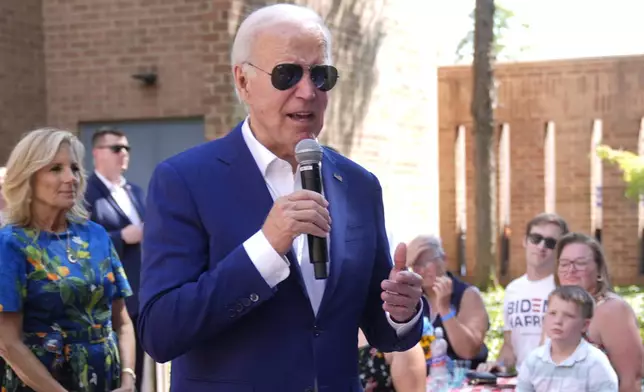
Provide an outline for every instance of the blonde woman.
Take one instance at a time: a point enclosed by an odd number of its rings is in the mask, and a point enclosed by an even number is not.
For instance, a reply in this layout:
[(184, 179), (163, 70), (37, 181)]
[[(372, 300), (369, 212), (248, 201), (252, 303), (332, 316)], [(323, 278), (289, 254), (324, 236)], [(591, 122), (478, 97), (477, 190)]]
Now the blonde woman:
[(82, 165), (84, 150), (78, 139), (69, 132), (53, 129), (40, 129), (27, 134), (17, 145), (9, 157), (3, 191), (6, 202), (4, 227), (0, 231), (0, 354), (7, 363), (1, 392), (39, 392), (132, 391), (135, 378), (133, 371), (135, 356), (133, 327), (124, 304), (124, 297), (132, 294), (121, 264), (104, 229), (88, 220), (83, 204), (85, 184)]

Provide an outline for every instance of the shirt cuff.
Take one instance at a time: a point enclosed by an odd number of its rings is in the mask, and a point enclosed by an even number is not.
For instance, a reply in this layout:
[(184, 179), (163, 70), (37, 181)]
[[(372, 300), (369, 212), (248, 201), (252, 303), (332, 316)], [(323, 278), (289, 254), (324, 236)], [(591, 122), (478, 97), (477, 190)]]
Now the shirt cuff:
[(420, 300), (420, 307), (418, 311), (414, 317), (406, 323), (398, 323), (393, 320), (388, 312), (386, 312), (386, 317), (389, 324), (393, 327), (396, 332), (398, 337), (402, 337), (410, 331), (423, 314), (423, 309), (424, 305), (422, 300)]
[(270, 288), (274, 288), (279, 283), (287, 278), (290, 273), (290, 263), (287, 258), (278, 254), (268, 241), (263, 232), (260, 230), (243, 243), (246, 252), (258, 271)]

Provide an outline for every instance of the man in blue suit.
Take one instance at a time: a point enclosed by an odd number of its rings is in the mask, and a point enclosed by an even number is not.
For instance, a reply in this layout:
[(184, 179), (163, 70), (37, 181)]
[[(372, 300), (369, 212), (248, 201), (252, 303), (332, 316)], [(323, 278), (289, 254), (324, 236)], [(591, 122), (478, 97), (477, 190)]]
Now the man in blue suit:
[[(134, 294), (126, 299), (126, 305), (131, 318), (136, 323), (138, 312), (138, 297), (141, 255), (140, 245), (142, 237), (143, 220), (145, 212), (144, 203), (144, 194), (141, 188), (135, 184), (128, 182), (122, 175), (128, 169), (130, 147), (125, 134), (115, 128), (105, 127), (100, 129), (93, 135), (92, 144), (92, 150), (95, 170), (89, 178), (86, 194), (86, 199), (92, 220), (101, 225), (107, 230), (123, 265)], [(137, 338), (136, 369), (132, 369), (138, 376), (135, 381), (139, 391), (143, 372), (143, 351)]]
[[(337, 70), (331, 66), (330, 33), (317, 13), (299, 6), (279, 4), (257, 10), (241, 24), (231, 51), (236, 92), (249, 110), (248, 117), (223, 138), (192, 148), (157, 165), (150, 183), (144, 237), (138, 330), (145, 350), (158, 362), (172, 361), (172, 392), (312, 392), (362, 391), (358, 375), (357, 339), (360, 326), (371, 344), (386, 352), (410, 349), (420, 340), (422, 324), (421, 278), (405, 268), (406, 246), (399, 245), (392, 265), (385, 228), (381, 186), (374, 175), (343, 156), (325, 149), (322, 163), (323, 195), (302, 189), (294, 153), (295, 144), (306, 138), (316, 138), (322, 128), (328, 92), (337, 82)], [(327, 280), (315, 280), (308, 253), (307, 234), (328, 238), (330, 254)]]

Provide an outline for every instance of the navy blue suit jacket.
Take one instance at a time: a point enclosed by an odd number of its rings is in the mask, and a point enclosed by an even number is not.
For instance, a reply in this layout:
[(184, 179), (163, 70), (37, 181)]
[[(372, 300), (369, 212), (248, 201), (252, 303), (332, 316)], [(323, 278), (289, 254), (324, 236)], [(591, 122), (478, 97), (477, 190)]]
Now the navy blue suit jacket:
[(317, 316), (313, 312), (297, 261), (291, 251), (287, 256), (290, 260), (290, 275), (275, 287), (270, 288), (247, 255), (242, 243), (261, 228), (273, 202), (261, 173), (243, 139), (240, 124), (226, 137), (197, 146), (160, 163), (155, 170), (149, 187), (144, 238), (138, 328), (144, 349), (158, 362), (172, 361), (171, 390), (175, 392), (296, 392), (312, 391), (316, 382), (320, 392), (362, 391), (358, 376), (357, 339), (359, 326), (363, 329), (370, 343), (384, 351), (408, 350), (421, 339), (422, 317), (406, 335), (399, 338), (387, 320), (382, 307), (380, 282), (388, 277), (392, 264), (385, 230), (381, 187), (375, 176), (347, 158), (325, 149), (322, 167), (325, 193), (332, 218), (329, 276)]
[[(88, 179), (88, 184), (85, 199), (87, 203), (91, 220), (103, 226), (108, 232), (123, 265), (134, 294), (126, 299), (126, 305), (129, 313), (134, 316), (138, 314), (138, 296), (141, 262), (141, 249), (140, 244), (126, 244), (121, 237), (121, 230), (132, 223), (111, 195), (109, 190), (94, 172)], [(127, 182), (125, 188), (132, 202), (140, 217), (144, 220), (145, 210), (145, 203), (143, 190), (137, 185)]]

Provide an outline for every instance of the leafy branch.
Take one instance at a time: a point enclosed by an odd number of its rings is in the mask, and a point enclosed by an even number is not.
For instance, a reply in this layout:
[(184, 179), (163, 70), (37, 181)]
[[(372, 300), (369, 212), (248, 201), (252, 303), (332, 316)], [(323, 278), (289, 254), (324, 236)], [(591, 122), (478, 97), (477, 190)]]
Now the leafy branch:
[(633, 200), (639, 200), (640, 196), (644, 194), (644, 156), (640, 156), (632, 152), (621, 149), (614, 149), (606, 145), (599, 145), (596, 149), (596, 155), (606, 162), (617, 166), (621, 171), (623, 175), (623, 179), (627, 185), (626, 190), (626, 196)]
[[(495, 8), (493, 30), (494, 28), (494, 38), (492, 51), (492, 55), (495, 60), (516, 60), (516, 53), (511, 53), (508, 49), (506, 38), (511, 31), (514, 31), (514, 27), (515, 12), (496, 3)], [(474, 43), (474, 10), (469, 16), (472, 21), (472, 29), (466, 33), (459, 43), (456, 50), (456, 62), (461, 62), (471, 59), (474, 51), (473, 47)], [(522, 46), (514, 49), (520, 53), (525, 51), (530, 47), (526, 46)], [(528, 23), (523, 23), (519, 26), (525, 30), (529, 29)]]

